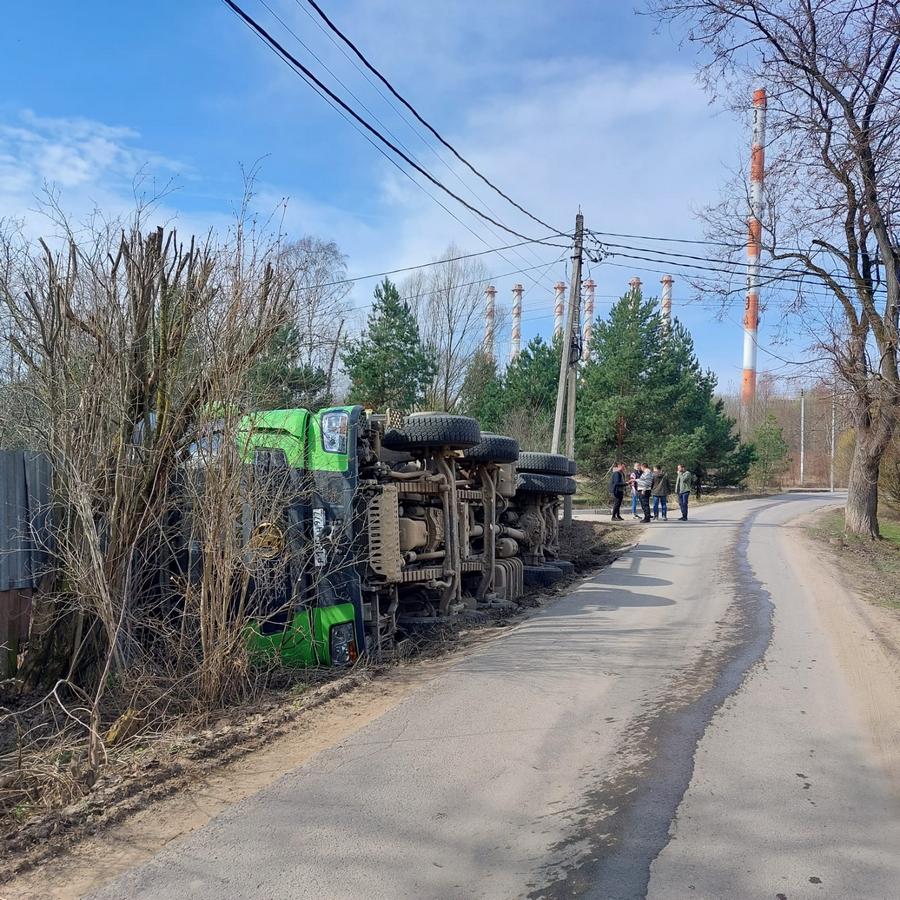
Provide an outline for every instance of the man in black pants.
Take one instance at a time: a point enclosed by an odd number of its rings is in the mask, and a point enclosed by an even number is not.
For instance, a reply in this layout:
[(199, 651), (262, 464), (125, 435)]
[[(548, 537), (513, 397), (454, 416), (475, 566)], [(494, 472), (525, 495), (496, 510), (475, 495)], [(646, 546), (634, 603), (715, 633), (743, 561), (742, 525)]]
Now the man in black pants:
[(624, 496), (625, 486), (624, 463), (616, 463), (613, 467), (610, 477), (609, 491), (613, 500), (611, 520), (615, 521), (623, 521), (620, 511)]
[(647, 463), (641, 463), (642, 474), (638, 479), (636, 485), (643, 514), (642, 522), (647, 523), (651, 522), (650, 504), (650, 500), (653, 478), (653, 473), (650, 467)]

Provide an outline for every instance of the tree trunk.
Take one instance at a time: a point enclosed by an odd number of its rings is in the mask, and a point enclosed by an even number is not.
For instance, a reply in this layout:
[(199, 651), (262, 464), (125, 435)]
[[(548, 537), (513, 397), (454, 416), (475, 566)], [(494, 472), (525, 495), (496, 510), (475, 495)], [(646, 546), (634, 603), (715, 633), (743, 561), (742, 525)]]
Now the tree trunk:
[(848, 495), (845, 513), (845, 526), (848, 533), (875, 539), (880, 538), (880, 534), (877, 515), (878, 499), (878, 482), (881, 457), (883, 451), (871, 440), (871, 436), (857, 429), (857, 439), (850, 467), (848, 485)]

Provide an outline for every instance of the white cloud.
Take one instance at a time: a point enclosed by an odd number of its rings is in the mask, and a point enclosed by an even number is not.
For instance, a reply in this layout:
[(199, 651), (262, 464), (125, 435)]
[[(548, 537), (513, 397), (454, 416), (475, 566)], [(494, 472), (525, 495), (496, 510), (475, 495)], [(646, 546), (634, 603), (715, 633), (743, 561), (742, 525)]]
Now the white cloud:
[(113, 126), (86, 118), (49, 118), (24, 110), (13, 124), (0, 124), (0, 207), (22, 220), (30, 232), (41, 232), (47, 223), (41, 213), (48, 192), (58, 193), (65, 211), (78, 221), (99, 208), (107, 218), (127, 214), (134, 208), (136, 194), (152, 195), (163, 185), (187, 167), (162, 154), (144, 149), (138, 144), (140, 136), (133, 128)]

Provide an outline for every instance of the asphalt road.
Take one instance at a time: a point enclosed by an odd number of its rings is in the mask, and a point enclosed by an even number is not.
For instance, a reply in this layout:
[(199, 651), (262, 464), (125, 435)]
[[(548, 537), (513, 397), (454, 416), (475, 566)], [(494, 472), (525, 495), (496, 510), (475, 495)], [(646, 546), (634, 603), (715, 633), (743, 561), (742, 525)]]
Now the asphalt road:
[(900, 896), (900, 808), (873, 756), (866, 727), (813, 610), (813, 604), (785, 540), (782, 524), (829, 501), (827, 497), (797, 496), (775, 500), (723, 503), (697, 511), (690, 523), (653, 523), (636, 549), (500, 639), (465, 656), (380, 718), (104, 888), (97, 898), (473, 898), (789, 898), (895, 898)]

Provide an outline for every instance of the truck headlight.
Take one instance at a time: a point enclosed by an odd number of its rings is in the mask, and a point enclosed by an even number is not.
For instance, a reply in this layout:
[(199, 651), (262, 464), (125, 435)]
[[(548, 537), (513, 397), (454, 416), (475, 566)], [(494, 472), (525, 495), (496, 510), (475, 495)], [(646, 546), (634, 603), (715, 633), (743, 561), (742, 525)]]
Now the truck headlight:
[(339, 666), (345, 666), (355, 661), (357, 654), (355, 642), (355, 631), (353, 623), (342, 623), (332, 627), (330, 633), (330, 652), (332, 665)]
[(347, 454), (349, 423), (349, 414), (344, 411), (325, 413), (322, 417), (322, 436), (323, 448), (326, 452)]

